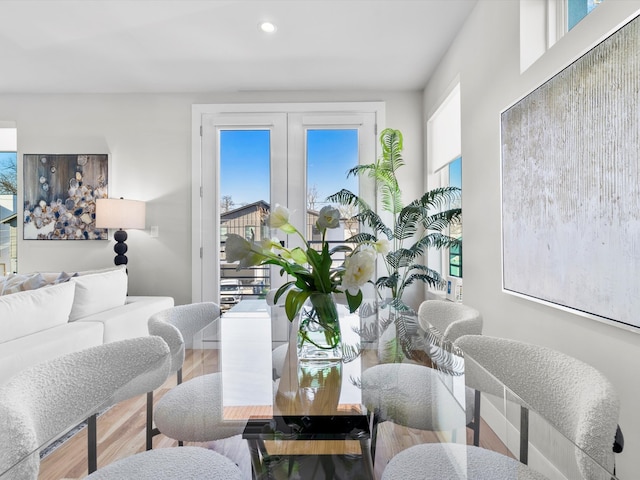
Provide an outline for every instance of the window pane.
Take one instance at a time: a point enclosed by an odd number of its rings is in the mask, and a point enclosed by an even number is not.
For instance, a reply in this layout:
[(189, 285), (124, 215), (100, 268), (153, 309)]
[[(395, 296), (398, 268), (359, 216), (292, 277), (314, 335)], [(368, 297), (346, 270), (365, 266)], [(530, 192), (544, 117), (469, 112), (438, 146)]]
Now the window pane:
[[(449, 249), (449, 276), (462, 277), (462, 244)], [(449, 186), (457, 187), (461, 189), (462, 185), (461, 157), (458, 157), (457, 159), (450, 163), (448, 168), (449, 178)], [(450, 226), (449, 235), (455, 238), (462, 239), (462, 223), (461, 221)], [(450, 208), (461, 208), (461, 196), (457, 199), (456, 203), (451, 205)]]
[(570, 30), (597, 6), (604, 0), (568, 0), (568, 30)]
[[(17, 271), (17, 152), (13, 151), (2, 151), (0, 154), (0, 275)], [(15, 129), (0, 129), (1, 131), (13, 130), (15, 133)]]
[[(220, 213), (221, 289), (220, 303), (223, 310), (230, 308), (244, 298), (259, 296), (268, 290), (270, 283), (268, 266), (260, 266), (237, 270), (237, 264), (228, 264), (225, 259), (224, 250), (224, 243), (228, 234), (236, 234), (253, 241), (260, 241), (269, 230), (264, 226), (270, 210), (270, 130), (221, 130), (220, 135)], [(235, 293), (231, 295), (228, 290), (224, 295), (224, 288), (233, 288)]]
[[(354, 129), (319, 129), (307, 131), (307, 238), (312, 241), (321, 241), (320, 234), (314, 226), (320, 209), (328, 204), (326, 197), (343, 189), (347, 189), (358, 195), (358, 179), (354, 176), (347, 177), (347, 171), (358, 164), (358, 131)], [(358, 233), (359, 227), (357, 222), (348, 221), (357, 212), (351, 208), (333, 204), (341, 213), (341, 227), (337, 229), (328, 229), (327, 234), (328, 241), (342, 241)]]

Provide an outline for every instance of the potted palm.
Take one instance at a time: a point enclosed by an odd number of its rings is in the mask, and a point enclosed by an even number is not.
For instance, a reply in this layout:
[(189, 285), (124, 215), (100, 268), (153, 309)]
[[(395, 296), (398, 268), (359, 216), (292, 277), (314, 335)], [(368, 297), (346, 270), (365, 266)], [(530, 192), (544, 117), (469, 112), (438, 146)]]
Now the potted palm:
[[(397, 171), (405, 164), (402, 157), (403, 139), (400, 130), (386, 129), (380, 133), (381, 154), (375, 163), (356, 166), (348, 171), (347, 177), (354, 175), (367, 175), (375, 181), (376, 195), (380, 200), (382, 216), (359, 196), (348, 190), (344, 189), (328, 197), (327, 201), (357, 207), (358, 212), (354, 217), (367, 231), (355, 235), (346, 242), (385, 244), (383, 259), (386, 272), (374, 281), (379, 301), (380, 323), (380, 329), (384, 332), (391, 326), (395, 327), (395, 333), (385, 344), (386, 357), (397, 360), (413, 351), (411, 331), (415, 331), (416, 319), (415, 311), (402, 300), (406, 288), (419, 281), (434, 287), (442, 287), (444, 282), (439, 273), (421, 263), (421, 259), (428, 249), (452, 248), (460, 245), (461, 239), (448, 235), (448, 228), (461, 221), (462, 208), (450, 208), (459, 199), (460, 189), (456, 187), (447, 187), (430, 190), (419, 198), (405, 204), (402, 199), (402, 193), (397, 177)], [(385, 223), (383, 217), (392, 219)]]

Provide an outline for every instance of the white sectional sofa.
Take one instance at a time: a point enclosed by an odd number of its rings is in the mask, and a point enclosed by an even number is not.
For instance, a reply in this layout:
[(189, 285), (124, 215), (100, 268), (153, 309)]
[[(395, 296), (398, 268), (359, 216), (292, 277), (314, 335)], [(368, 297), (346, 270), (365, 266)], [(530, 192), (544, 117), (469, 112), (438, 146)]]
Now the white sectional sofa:
[(174, 305), (174, 298), (163, 296), (127, 296), (128, 279), (124, 266), (108, 269), (73, 273), (38, 273), (0, 277), (0, 385), (18, 371), (46, 360), (92, 346), (124, 339), (148, 335), (147, 320), (151, 315)]

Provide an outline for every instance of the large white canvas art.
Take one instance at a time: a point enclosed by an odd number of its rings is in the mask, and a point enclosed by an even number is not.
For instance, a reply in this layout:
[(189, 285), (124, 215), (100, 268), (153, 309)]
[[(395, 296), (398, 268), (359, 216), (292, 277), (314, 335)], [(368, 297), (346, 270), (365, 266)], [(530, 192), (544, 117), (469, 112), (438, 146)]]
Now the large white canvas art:
[(637, 17), (544, 84), (501, 114), (503, 266), (503, 287), (505, 291), (523, 295), (620, 325), (640, 328), (640, 22)]

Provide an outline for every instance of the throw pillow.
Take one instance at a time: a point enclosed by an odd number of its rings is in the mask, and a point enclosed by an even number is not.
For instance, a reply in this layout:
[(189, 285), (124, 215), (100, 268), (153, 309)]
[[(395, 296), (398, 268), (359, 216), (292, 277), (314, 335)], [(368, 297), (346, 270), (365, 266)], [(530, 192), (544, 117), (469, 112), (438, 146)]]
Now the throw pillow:
[(56, 284), (63, 283), (68, 281), (72, 278), (78, 276), (77, 272), (72, 275), (69, 274), (65, 272), (61, 272), (52, 283), (52, 284)]
[(15, 293), (22, 291), (33, 290), (40, 288), (46, 285), (47, 283), (44, 278), (40, 273), (35, 273), (31, 274), (14, 274), (5, 280), (1, 295), (5, 295)]
[(93, 314), (124, 305), (126, 300), (128, 285), (128, 277), (124, 267), (112, 269), (105, 272), (81, 275), (71, 278), (69, 282), (75, 285), (75, 296), (71, 313), (69, 317), (69, 321), (73, 321)]
[(68, 322), (74, 298), (75, 286), (70, 283), (63, 283), (58, 285), (48, 286), (34, 290), (19, 292), (9, 295), (0, 296), (0, 343), (24, 336)]

